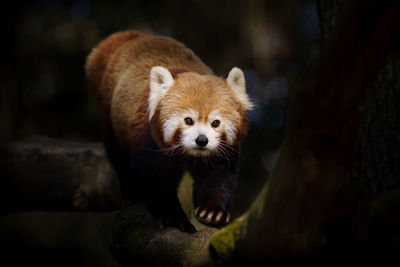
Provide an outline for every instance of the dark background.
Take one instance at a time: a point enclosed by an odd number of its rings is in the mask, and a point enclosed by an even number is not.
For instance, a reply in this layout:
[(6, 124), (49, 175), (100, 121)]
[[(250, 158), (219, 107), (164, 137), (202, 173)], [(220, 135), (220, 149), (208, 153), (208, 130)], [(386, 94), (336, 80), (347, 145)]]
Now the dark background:
[[(320, 33), (316, 2), (311, 0), (261, 1), (186, 1), (182, 0), (156, 1), (92, 1), (88, 0), (66, 1), (40, 0), (27, 3), (19, 2), (1, 11), (1, 23), (3, 31), (0, 73), (0, 142), (4, 143), (36, 136), (45, 136), (62, 139), (93, 142), (101, 140), (99, 113), (86, 85), (84, 70), (86, 56), (97, 43), (108, 35), (117, 31), (132, 29), (170, 36), (186, 44), (219, 76), (223, 76), (234, 66), (240, 67), (245, 73), (248, 93), (257, 106), (250, 114), (250, 131), (244, 144), (240, 179), (232, 214), (236, 216), (246, 210), (265, 181), (279, 146), (285, 122), (285, 105), (288, 89), (295, 85), (300, 74), (318, 53)], [(40, 256), (46, 246), (64, 257), (63, 251), (70, 253), (68, 246), (63, 250), (54, 243), (17, 241), (14, 247), (23, 246)], [(33, 226), (49, 220), (48, 214), (33, 215), (28, 214)], [(17, 214), (13, 221), (27, 220)], [(78, 232), (71, 226), (66, 235)], [(63, 221), (59, 215), (55, 221)]]
[(38, 136), (84, 141), (100, 141), (101, 137), (98, 110), (87, 89), (83, 67), (87, 55), (96, 44), (110, 34), (120, 30), (132, 29), (170, 36), (182, 42), (195, 51), (204, 62), (212, 68), (217, 75), (224, 76), (234, 65), (244, 69), (247, 82), (247, 90), (257, 107), (250, 114), (250, 133), (244, 145), (241, 172), (247, 181), (238, 187), (245, 191), (238, 204), (241, 211), (247, 207), (249, 197), (255, 195), (251, 189), (259, 187), (255, 177), (266, 177), (279, 144), (284, 124), (284, 109), (288, 87), (316, 53), (320, 34), (316, 5), (314, 1), (198, 1), (91, 1), (87, 0), (69, 1), (41, 1), (13, 6), (11, 10), (3, 9), (3, 26), (7, 24), (0, 70), (0, 140), (4, 142)]

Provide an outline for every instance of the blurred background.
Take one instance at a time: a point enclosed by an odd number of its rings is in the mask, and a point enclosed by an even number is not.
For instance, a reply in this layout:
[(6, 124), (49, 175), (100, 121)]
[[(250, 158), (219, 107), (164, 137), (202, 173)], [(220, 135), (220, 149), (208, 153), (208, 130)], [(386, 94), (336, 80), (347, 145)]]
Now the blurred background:
[[(248, 93), (257, 106), (250, 114), (250, 130), (243, 146), (240, 178), (232, 215), (236, 216), (246, 210), (267, 178), (281, 141), (285, 120), (285, 105), (289, 88), (296, 84), (296, 79), (318, 52), (321, 35), (316, 2), (311, 0), (262, 1), (258, 0), (245, 1), (177, 0), (152, 0), (108, 1), (82, 0), (71, 1), (55, 0), (39, 0), (26, 3), (22, 1), (0, 11), (3, 28), (2, 57), (0, 64), (0, 142), (4, 143), (36, 136), (46, 136), (59, 139), (94, 142), (101, 141), (99, 113), (93, 99), (87, 89), (84, 71), (85, 60), (92, 48), (108, 35), (117, 31), (133, 29), (172, 37), (186, 44), (219, 76), (225, 75), (234, 66), (240, 67), (245, 73)], [(27, 248), (36, 247), (35, 255), (46, 246), (56, 246), (54, 242), (43, 243), (38, 247), (32, 243)], [(9, 241), (4, 233), (0, 237), (1, 247), (6, 247)], [(36, 224), (41, 225), (42, 221), (33, 215), (29, 215)], [(17, 217), (7, 224), (25, 219)], [(49, 214), (41, 214), (44, 222)], [(14, 240), (16, 248), (20, 243)], [(97, 221), (91, 217), (90, 222)], [(64, 221), (58, 217), (57, 221)]]

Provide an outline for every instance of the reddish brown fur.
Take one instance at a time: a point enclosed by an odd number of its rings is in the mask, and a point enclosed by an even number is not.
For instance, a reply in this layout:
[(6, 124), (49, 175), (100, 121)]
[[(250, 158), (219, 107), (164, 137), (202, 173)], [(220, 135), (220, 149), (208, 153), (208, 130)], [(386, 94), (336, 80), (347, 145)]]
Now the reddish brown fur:
[[(142, 33), (134, 31), (117, 32), (101, 42), (92, 52), (87, 59), (86, 70), (87, 77), (89, 84), (95, 95), (97, 100), (102, 107), (102, 109), (109, 109), (109, 102), (111, 97), (112, 89), (102, 85), (103, 76), (109, 63), (116, 52), (121, 46), (129, 41), (138, 37), (142, 35)], [(104, 99), (104, 101), (100, 100)]]
[[(100, 105), (103, 117), (103, 124), (106, 132), (111, 130), (117, 141), (122, 149), (136, 144), (140, 139), (140, 134), (146, 125), (148, 116), (147, 111), (148, 83), (151, 66), (162, 65), (170, 70), (175, 75), (183, 71), (193, 71), (203, 74), (211, 74), (211, 70), (199, 60), (192, 51), (180, 43), (166, 37), (154, 36), (134, 31), (126, 31), (111, 35), (92, 51), (87, 60), (86, 69), (89, 85), (95, 93), (97, 100)], [(123, 84), (119, 88), (121, 94), (114, 94), (119, 82)], [(126, 95), (126, 91), (131, 91), (130, 96)]]
[[(182, 44), (170, 38), (151, 35), (133, 31), (126, 31), (112, 35), (99, 44), (88, 57), (86, 68), (89, 85), (95, 94), (101, 109), (103, 128), (107, 153), (119, 176), (124, 197), (143, 201), (161, 223), (167, 226), (171, 225), (187, 232), (194, 232), (194, 228), (187, 219), (176, 196), (176, 188), (186, 168), (194, 178), (193, 193), (193, 200), (196, 209), (224, 214), (219, 220), (207, 221), (198, 214), (194, 215), (203, 223), (216, 226), (225, 224), (229, 219), (229, 210), (237, 177), (237, 169), (239, 158), (240, 144), (246, 133), (247, 124), (246, 119), (247, 111), (243, 99), (238, 96), (228, 84), (232, 80), (214, 76), (211, 70), (189, 49)], [(198, 121), (207, 124), (209, 113), (218, 110), (218, 115), (227, 128), (217, 126), (212, 130), (220, 134), (220, 146), (226, 148), (226, 142), (231, 139), (233, 149), (228, 153), (229, 157), (220, 157), (220, 155), (211, 155), (214, 165), (208, 166), (207, 161), (198, 160), (194, 157), (168, 156), (158, 150), (167, 148), (178, 142), (189, 126), (185, 124), (183, 119), (178, 121), (171, 140), (164, 140), (163, 127), (169, 116), (181, 115), (189, 109), (193, 109), (199, 114)], [(159, 102), (152, 102), (153, 118), (149, 121), (148, 101), (150, 93), (150, 73), (153, 66), (161, 66), (169, 70), (174, 80)]]
[[(169, 115), (173, 113), (179, 114), (189, 109), (193, 109), (199, 112), (199, 116), (198, 121), (204, 123), (208, 121), (208, 116), (212, 111), (217, 110), (224, 119), (228, 119), (233, 122), (237, 129), (237, 142), (241, 142), (247, 130), (247, 125), (245, 122), (246, 111), (244, 109), (242, 104), (236, 98), (232, 90), (226, 82), (225, 78), (218, 77), (211, 75), (199, 75), (195, 73), (181, 73), (176, 76), (175, 82), (168, 91), (163, 100), (158, 106), (155, 118), (158, 127), (154, 127), (154, 136), (162, 137), (162, 126)], [(165, 145), (161, 140), (159, 145)], [(222, 129), (214, 129), (218, 131)], [(182, 127), (184, 127), (182, 120)]]
[[(166, 147), (162, 138), (162, 125), (165, 120), (165, 116), (172, 108), (175, 113), (188, 107), (196, 109), (200, 112), (200, 120), (205, 120), (209, 112), (216, 108), (221, 111), (221, 115), (234, 121), (240, 135), (245, 132), (246, 126), (241, 120), (244, 112), (241, 104), (237, 101), (231, 101), (235, 98), (225, 79), (213, 76), (211, 70), (189, 49), (182, 44), (170, 38), (150, 35), (134, 31), (126, 31), (111, 35), (92, 51), (87, 60), (86, 68), (89, 84), (95, 93), (97, 100), (101, 106), (104, 130), (114, 136), (120, 148), (134, 147), (140, 142), (142, 133), (148, 122), (147, 101), (149, 93), (149, 83), (150, 71), (153, 66), (161, 65), (169, 70), (176, 81), (165, 98), (171, 100), (158, 105), (153, 122), (153, 135), (160, 147)], [(164, 112), (158, 111), (164, 108)]]

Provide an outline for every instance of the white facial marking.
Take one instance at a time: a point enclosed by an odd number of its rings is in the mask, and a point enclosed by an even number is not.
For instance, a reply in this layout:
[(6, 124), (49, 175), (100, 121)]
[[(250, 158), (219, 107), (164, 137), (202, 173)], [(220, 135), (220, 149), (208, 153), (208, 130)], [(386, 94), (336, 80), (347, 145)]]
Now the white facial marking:
[[(220, 137), (218, 132), (214, 131), (209, 123), (201, 123), (196, 121), (193, 126), (186, 129), (182, 132), (182, 141), (183, 145), (187, 150), (189, 154), (196, 155), (206, 155), (215, 150), (218, 146)], [(208, 140), (207, 146), (201, 148), (196, 144), (196, 140), (199, 135), (205, 135)]]
[[(220, 131), (216, 131), (211, 125), (212, 121), (217, 120), (215, 119), (221, 120), (217, 109), (208, 115), (208, 121), (204, 123), (198, 121), (198, 114), (196, 111), (196, 116), (190, 117), (194, 120), (194, 124), (185, 128), (182, 132), (182, 143), (184, 147), (187, 151), (187, 153), (197, 156), (204, 156), (208, 155), (216, 150), (219, 144), (220, 140)], [(208, 142), (204, 147), (201, 147), (196, 144), (196, 140), (199, 135), (206, 135)]]
[[(236, 128), (230, 119), (223, 119), (218, 110), (211, 111), (207, 118), (208, 120), (206, 123), (198, 121), (199, 116), (198, 112), (192, 109), (190, 109), (181, 114), (175, 114), (167, 117), (163, 125), (163, 138), (166, 143), (172, 143), (172, 139), (177, 129), (181, 129), (181, 140), (183, 148), (186, 150), (186, 153), (196, 156), (207, 156), (217, 150), (221, 139), (221, 133), (225, 132), (228, 144), (232, 145), (236, 137)], [(196, 144), (196, 140), (199, 135), (205, 135), (208, 141), (207, 146), (201, 147)], [(210, 124), (215, 120), (220, 120), (220, 125), (214, 129)], [(186, 125), (184, 119), (190, 117), (194, 123), (193, 125)]]
[(163, 125), (163, 129), (164, 141), (167, 144), (171, 142), (174, 134), (179, 127), (180, 127), (184, 128), (189, 126), (184, 125), (184, 119), (188, 117), (189, 117), (194, 121), (196, 122), (198, 118), (198, 112), (192, 109), (189, 109), (189, 110), (181, 115), (177, 115), (175, 114), (168, 117), (165, 121)]
[(210, 123), (213, 122), (213, 121), (219, 119), (217, 120), (221, 120), (221, 119), (219, 115), (219, 111), (217, 110), (213, 110), (215, 111), (210, 112), (208, 116), (208, 118)]
[(197, 121), (199, 116), (198, 112), (192, 109), (189, 109), (188, 111), (183, 114), (183, 118), (189, 117), (195, 122)]
[(166, 120), (163, 125), (163, 128), (164, 142), (168, 144), (169, 143), (172, 141), (172, 138), (174, 134), (178, 128), (180, 123), (180, 117), (176, 116), (169, 116)]
[(224, 123), (224, 131), (225, 129), (228, 144), (233, 145), (234, 140), (235, 142), (236, 132), (236, 128), (233, 123), (229, 120), (225, 120)]
[(214, 120), (219, 120), (221, 124), (220, 125), (219, 127), (222, 127), (226, 134), (228, 144), (232, 145), (235, 139), (236, 135), (236, 128), (230, 119), (222, 119), (222, 117), (220, 115), (218, 110), (215, 110), (211, 112), (210, 113), (208, 117), (211, 124)]

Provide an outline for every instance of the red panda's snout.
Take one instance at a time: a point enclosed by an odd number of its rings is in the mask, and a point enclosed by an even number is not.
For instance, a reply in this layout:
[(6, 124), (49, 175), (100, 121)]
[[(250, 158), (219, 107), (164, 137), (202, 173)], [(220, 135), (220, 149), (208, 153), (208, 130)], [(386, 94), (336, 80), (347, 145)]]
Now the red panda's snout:
[(225, 157), (236, 142), (243, 126), (243, 117), (246, 111), (250, 110), (252, 106), (245, 91), (244, 73), (238, 68), (233, 68), (225, 79), (209, 75), (203, 75), (187, 72), (173, 76), (169, 70), (160, 66), (154, 66), (150, 74), (150, 91), (148, 102), (149, 120), (152, 121), (153, 115), (158, 123), (154, 124), (157, 133), (156, 140), (168, 154), (178, 154), (205, 157), (215, 155)]
[[(220, 145), (221, 136), (224, 129), (217, 127), (213, 127), (212, 124), (213, 121), (217, 120), (217, 118), (212, 118), (205, 122), (197, 121), (198, 113), (194, 110), (194, 115), (193, 124), (189, 125), (185, 124), (181, 130), (182, 136), (181, 134), (182, 145), (185, 151), (189, 154), (195, 156), (207, 156), (216, 153)], [(207, 117), (212, 117), (216, 115), (217, 111), (216, 110), (214, 115), (210, 116)], [(222, 119), (218, 118), (218, 122)]]
[(199, 120), (199, 112), (193, 109), (189, 109), (181, 114), (176, 114), (167, 118), (163, 125), (163, 135), (164, 143), (168, 144), (172, 150), (177, 153), (186, 154), (194, 156), (207, 156), (220, 153), (226, 147), (232, 144), (235, 138), (236, 129), (234, 129), (233, 125), (234, 124), (227, 119), (223, 119), (217, 109), (209, 113), (206, 120)]
[(200, 147), (198, 148), (202, 148), (205, 147), (208, 143), (208, 139), (205, 135), (201, 134), (195, 139), (196, 144)]

